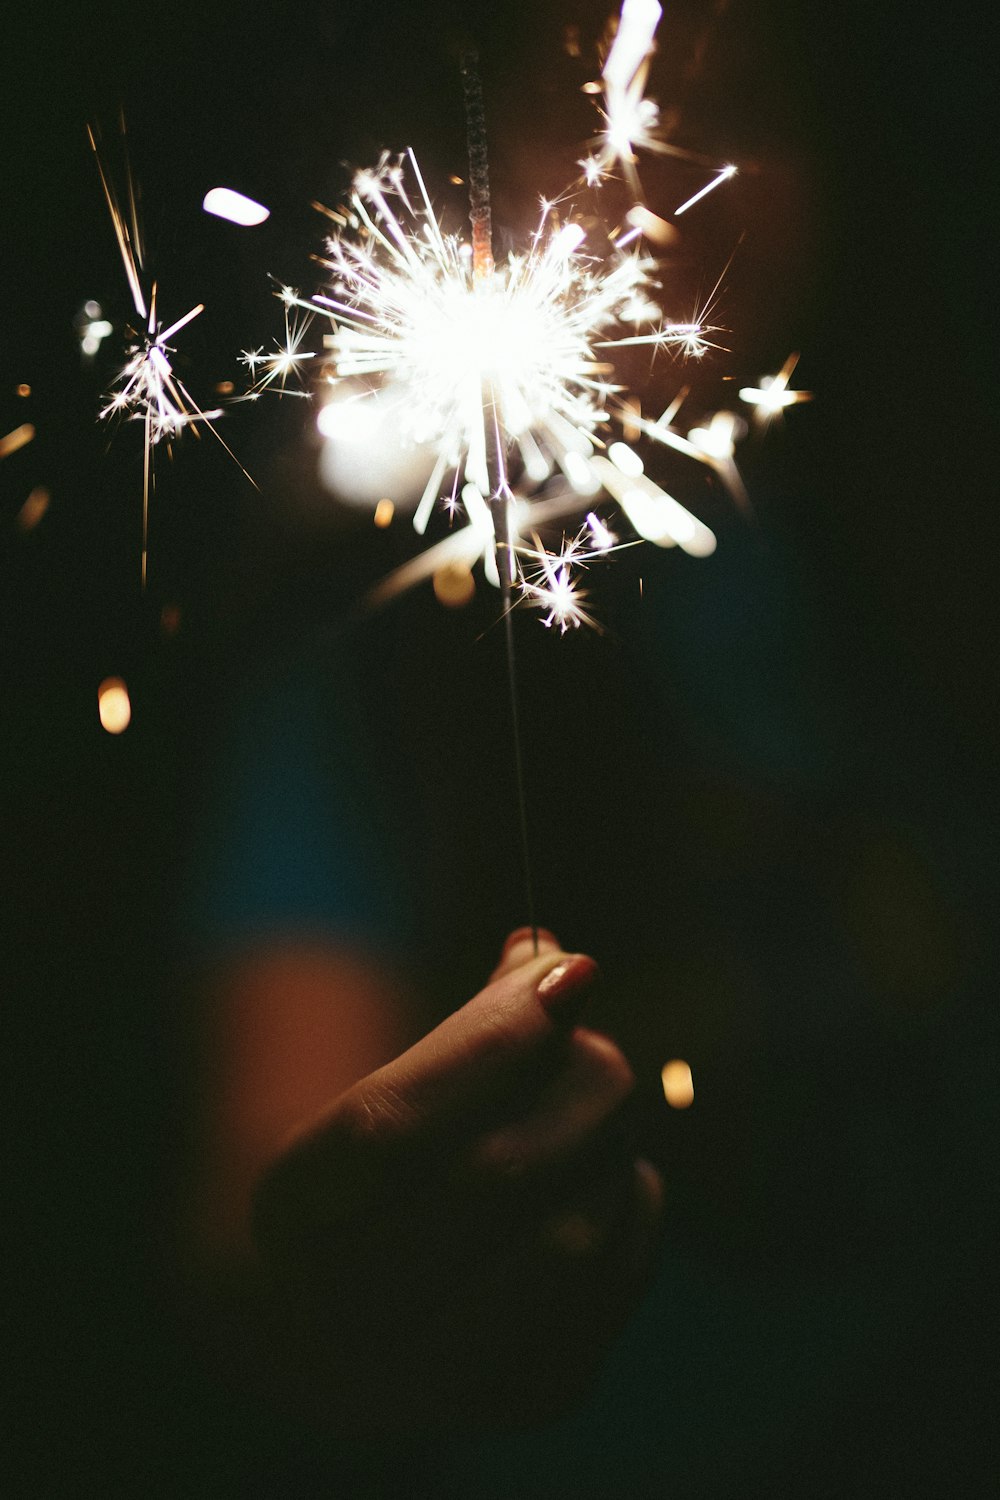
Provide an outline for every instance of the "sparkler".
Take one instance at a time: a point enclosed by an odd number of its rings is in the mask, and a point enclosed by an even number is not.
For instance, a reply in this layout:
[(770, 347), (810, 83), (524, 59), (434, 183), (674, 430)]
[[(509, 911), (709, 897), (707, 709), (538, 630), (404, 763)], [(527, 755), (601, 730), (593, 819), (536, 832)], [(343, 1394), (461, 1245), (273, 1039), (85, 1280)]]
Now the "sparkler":
[[(374, 168), (356, 173), (347, 203), (324, 211), (333, 224), (322, 262), (330, 277), (326, 289), (307, 299), (282, 287), (286, 326), (273, 351), (244, 351), (252, 399), (269, 387), (280, 392), (304, 369), (306, 321), (321, 312), (330, 319), (325, 377), (331, 388), (318, 420), (321, 433), (340, 432), (339, 406), (346, 398), (354, 420), (371, 400), (394, 399), (400, 441), (431, 452), (430, 470), (414, 514), (414, 529), (423, 536), (438, 502), (466, 521), (461, 542), (437, 544), (422, 561), (399, 570), (377, 593), (382, 600), (443, 565), (482, 561), (489, 581), (540, 607), (547, 623), (557, 623), (537, 581), (526, 588), (524, 566), (533, 560), (522, 538), (539, 524), (534, 508), (556, 498), (561, 515), (591, 509), (600, 498), (616, 500), (642, 538), (706, 555), (712, 534), (678, 502), (642, 473), (625, 483), (614, 460), (603, 456), (605, 430), (628, 409), (609, 357), (629, 347), (701, 357), (711, 345), (711, 297), (693, 318), (667, 317), (661, 306), (656, 262), (642, 244), (646, 238), (670, 239), (674, 228), (638, 202), (632, 205), (621, 228), (605, 236), (577, 219), (564, 200), (542, 203), (538, 224), (525, 245), (497, 265), (493, 257), (484, 116), (476, 69), (468, 57), (463, 68), (469, 136), (471, 241), (445, 229), (432, 203), (415, 154), (383, 155)], [(661, 6), (654, 0), (625, 0), (601, 78), (605, 124), (587, 181), (602, 181), (617, 164), (636, 191), (634, 164), (638, 147), (685, 155), (656, 135), (657, 113), (643, 94)], [(668, 415), (638, 424), (642, 434), (713, 468), (740, 501), (745, 497), (733, 460), (673, 431)], [(680, 209), (685, 210), (736, 171), (728, 166)], [(305, 321), (291, 321), (293, 307)]]
[[(559, 632), (593, 623), (578, 570), (618, 544), (593, 507), (601, 498), (615, 501), (640, 538), (705, 558), (717, 545), (711, 529), (646, 474), (642, 457), (628, 441), (605, 438), (612, 423), (710, 468), (740, 503), (747, 501), (733, 455), (742, 424), (728, 412), (682, 434), (675, 425), (683, 394), (654, 422), (637, 412), (609, 359), (626, 347), (700, 358), (711, 345), (711, 309), (719, 284), (696, 316), (681, 320), (664, 313), (655, 260), (642, 245), (645, 238), (668, 244), (677, 232), (642, 203), (636, 165), (639, 148), (692, 158), (660, 137), (657, 107), (644, 93), (661, 8), (656, 0), (624, 0), (615, 36), (602, 69), (603, 127), (592, 154), (582, 162), (584, 185), (597, 188), (619, 170), (634, 200), (620, 228), (603, 237), (562, 201), (543, 201), (537, 226), (525, 245), (498, 264), (494, 258), (483, 103), (473, 57), (463, 59), (468, 134), (471, 241), (446, 229), (434, 208), (415, 154), (383, 155), (374, 168), (356, 173), (347, 203), (335, 210), (323, 209), (333, 225), (322, 261), (329, 285), (309, 299), (282, 288), (287, 327), (275, 354), (245, 353), (254, 397), (298, 370), (306, 324), (290, 322), (292, 308), (329, 317), (325, 379), (331, 388), (317, 425), (331, 438), (381, 398), (392, 401), (402, 441), (430, 452), (430, 470), (413, 518), (422, 536), (438, 503), (466, 523), (389, 576), (369, 597), (370, 605), (385, 602), (424, 577), (466, 571), (481, 558), (488, 580), (502, 589), (521, 837), (530, 920), (532, 899), (511, 621), (514, 590)], [(538, 539), (542, 524), (586, 511), (585, 529), (553, 555)], [(683, 215), (736, 173), (727, 165), (673, 212)], [(786, 405), (789, 368), (757, 396)]]
[[(431, 446), (435, 459), (414, 516), (415, 529), (423, 535), (443, 490), (449, 490), (473, 529), (485, 535), (482, 519), (493, 503), (493, 536), (514, 555), (520, 547), (519, 510), (513, 501), (512, 480), (529, 496), (560, 474), (576, 498), (576, 512), (609, 490), (595, 457), (603, 442), (597, 431), (612, 419), (611, 402), (623, 391), (612, 379), (605, 352), (633, 345), (697, 355), (706, 347), (709, 330), (700, 320), (672, 321), (653, 300), (655, 262), (642, 248), (613, 246), (606, 259), (586, 251), (587, 230), (577, 221), (561, 222), (555, 204), (543, 203), (539, 223), (525, 250), (496, 267), (481, 231), (478, 251), (442, 229), (412, 151), (356, 175), (348, 207), (334, 216), (339, 229), (328, 241), (325, 262), (333, 283), (328, 290), (295, 305), (330, 315), (334, 329), (325, 341), (330, 351), (334, 385), (363, 378), (407, 391), (399, 412), (405, 440)], [(491, 580), (500, 582), (501, 570), (487, 555)]]

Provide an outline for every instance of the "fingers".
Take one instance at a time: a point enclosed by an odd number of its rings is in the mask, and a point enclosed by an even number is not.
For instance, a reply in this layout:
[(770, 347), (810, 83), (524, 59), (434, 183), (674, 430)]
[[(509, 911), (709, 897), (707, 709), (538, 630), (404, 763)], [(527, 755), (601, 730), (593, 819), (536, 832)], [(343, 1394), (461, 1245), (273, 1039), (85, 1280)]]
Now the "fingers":
[(626, 1059), (610, 1038), (578, 1026), (572, 1034), (562, 1066), (536, 1094), (524, 1113), (482, 1136), (471, 1149), (470, 1165), (473, 1175), (488, 1184), (497, 1179), (513, 1181), (567, 1161), (594, 1137), (631, 1094), (636, 1080)]
[[(386, 1138), (406, 1136), (436, 1122), (442, 1124), (503, 1098), (537, 1068), (539, 1059), (557, 1041), (564, 1042), (583, 1004), (596, 973), (596, 963), (586, 955), (566, 955), (549, 939), (538, 955), (504, 970), (504, 960), (497, 979), (395, 1061), (365, 1078), (345, 1095), (340, 1103), (359, 1134)], [(517, 934), (505, 961), (509, 964), (524, 951)]]
[(662, 1222), (663, 1184), (658, 1170), (642, 1158), (631, 1161), (627, 1172), (594, 1179), (569, 1202), (546, 1216), (540, 1228), (541, 1246), (559, 1261), (582, 1264), (610, 1252), (616, 1264), (619, 1291), (630, 1299), (636, 1281), (645, 1278)]

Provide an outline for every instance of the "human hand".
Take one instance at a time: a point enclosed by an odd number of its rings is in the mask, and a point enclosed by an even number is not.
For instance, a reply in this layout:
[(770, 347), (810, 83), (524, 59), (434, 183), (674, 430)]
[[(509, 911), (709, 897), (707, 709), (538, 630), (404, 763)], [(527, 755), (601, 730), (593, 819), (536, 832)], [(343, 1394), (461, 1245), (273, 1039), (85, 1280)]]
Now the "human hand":
[(635, 1084), (630, 1067), (611, 1039), (575, 1024), (597, 967), (589, 957), (563, 954), (552, 935), (541, 933), (537, 956), (525, 929), (512, 934), (488, 987), (409, 1050), (353, 1086), (269, 1168), (258, 1190), (254, 1228), (273, 1294), (272, 1309), (286, 1368), (299, 1397), (343, 1425), (368, 1429), (454, 1421), (525, 1422), (554, 1415), (584, 1392), (645, 1283), (657, 1237), (663, 1186), (655, 1167), (637, 1159), (622, 1109)]

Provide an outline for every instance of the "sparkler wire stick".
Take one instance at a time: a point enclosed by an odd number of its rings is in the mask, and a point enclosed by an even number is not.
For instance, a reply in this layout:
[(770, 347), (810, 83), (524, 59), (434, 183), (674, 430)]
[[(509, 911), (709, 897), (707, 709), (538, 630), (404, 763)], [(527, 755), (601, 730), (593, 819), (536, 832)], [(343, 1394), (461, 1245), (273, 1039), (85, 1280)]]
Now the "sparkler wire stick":
[[(528, 921), (531, 930), (534, 952), (538, 954), (538, 932), (535, 910), (518, 702), (517, 680), (513, 628), (513, 584), (516, 574), (512, 510), (512, 496), (507, 482), (500, 414), (492, 379), (484, 378), (482, 392), (485, 458), (489, 503), (494, 525), (497, 568), (502, 590), (509, 703), (511, 718), (519, 827)], [(477, 54), (470, 48), (464, 51), (461, 62), (466, 115), (474, 284), (486, 293), (494, 273), (494, 264), (485, 113)]]

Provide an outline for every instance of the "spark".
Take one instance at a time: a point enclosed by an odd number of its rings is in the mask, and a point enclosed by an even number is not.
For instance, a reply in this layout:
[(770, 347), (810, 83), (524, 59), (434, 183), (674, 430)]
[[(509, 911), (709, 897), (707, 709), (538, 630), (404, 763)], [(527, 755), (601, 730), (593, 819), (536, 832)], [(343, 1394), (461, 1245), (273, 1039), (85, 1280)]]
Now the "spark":
[(635, 167), (637, 149), (666, 150), (658, 136), (659, 116), (658, 106), (644, 95), (650, 57), (654, 49), (654, 36), (663, 10), (657, 0), (624, 0), (615, 35), (602, 70), (601, 81), (604, 97), (604, 127), (600, 134), (597, 151), (583, 162), (585, 180), (588, 186), (597, 186), (616, 165), (620, 167), (633, 191), (638, 193), (638, 180)]
[(785, 408), (812, 399), (812, 392), (788, 390), (788, 385), (800, 356), (796, 353), (789, 356), (777, 375), (763, 378), (759, 387), (744, 387), (739, 390), (740, 398), (754, 407), (754, 416), (757, 421), (766, 425), (782, 413)]
[(263, 223), (270, 217), (270, 211), (262, 205), (235, 190), (223, 187), (210, 189), (205, 195), (202, 206), (204, 211), (212, 215), (222, 218), (242, 227), (254, 227)]
[(674, 218), (678, 217), (713, 191), (724, 182), (730, 180), (737, 172), (737, 167), (731, 164), (722, 168), (712, 180), (687, 200), (680, 206), (674, 210)]
[(33, 441), (36, 431), (34, 425), (30, 423), (23, 423), (4, 435), (0, 436), (0, 459), (7, 457)]
[(101, 304), (90, 298), (83, 306), (73, 321), (80, 341), (81, 353), (86, 363), (91, 363), (98, 353), (102, 342), (114, 332), (113, 325), (103, 314)]
[(561, 635), (584, 624), (596, 629), (596, 619), (583, 607), (588, 592), (581, 587), (574, 570), (588, 554), (581, 554), (570, 542), (562, 554), (554, 555), (546, 551), (536, 539), (536, 550), (526, 555), (534, 559), (536, 566), (523, 574), (520, 584), (522, 600), (542, 612), (542, 623), (549, 628), (556, 628)]
[[(260, 349), (241, 351), (240, 361), (249, 372), (251, 386), (237, 400), (254, 400), (264, 391), (273, 387), (281, 395), (309, 396), (301, 386), (304, 364), (315, 357), (315, 351), (304, 349), (303, 345), (314, 316), (314, 311), (303, 308), (298, 292), (290, 287), (280, 286), (275, 294), (282, 303), (285, 329), (283, 341), (274, 340), (274, 349), (267, 351)], [(296, 381), (296, 385), (290, 386), (288, 381)]]

